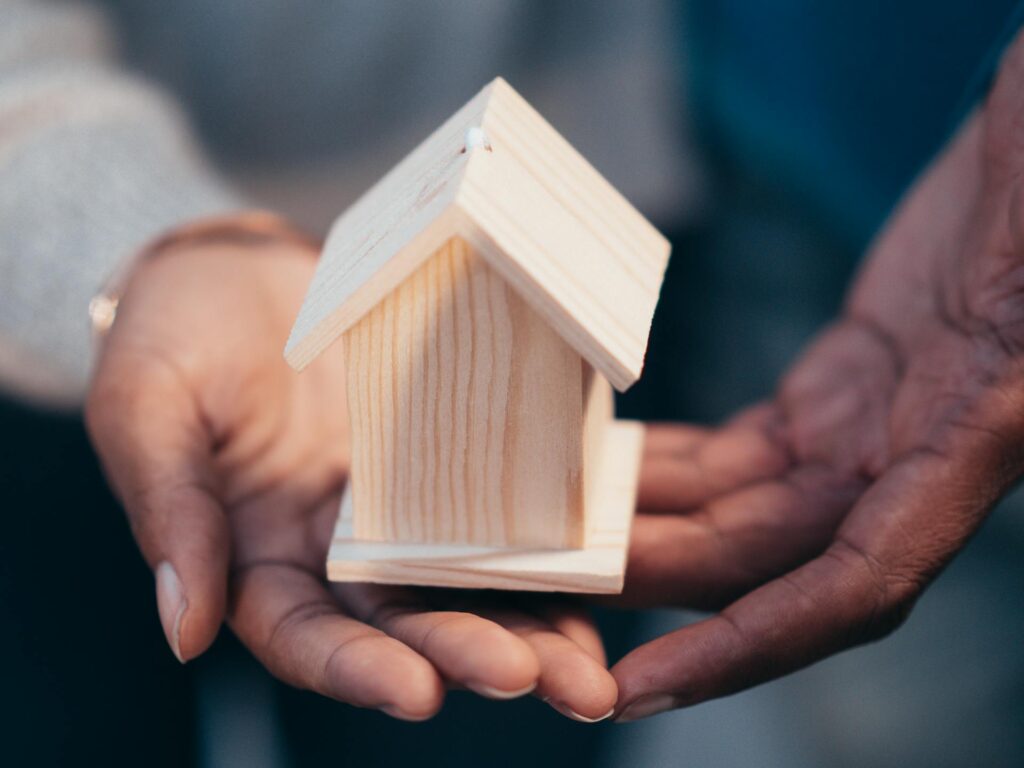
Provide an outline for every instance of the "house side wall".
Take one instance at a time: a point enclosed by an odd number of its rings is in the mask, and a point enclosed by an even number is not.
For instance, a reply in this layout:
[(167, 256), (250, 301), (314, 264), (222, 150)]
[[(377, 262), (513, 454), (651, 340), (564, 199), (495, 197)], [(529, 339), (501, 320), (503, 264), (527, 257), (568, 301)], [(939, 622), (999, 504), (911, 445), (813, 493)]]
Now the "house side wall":
[(607, 433), (614, 416), (614, 396), (612, 388), (606, 378), (585, 361), (581, 361), (582, 369), (584, 420), (583, 442), (584, 450), (584, 518), (588, 523), (591, 519), (586, 512), (594, 508), (594, 496), (602, 486), (599, 477), (602, 467)]
[(363, 539), (504, 546), (579, 547), (583, 541), (583, 363), (580, 357), (542, 320), (462, 241), (454, 238), (344, 335), (352, 429), (353, 534)]

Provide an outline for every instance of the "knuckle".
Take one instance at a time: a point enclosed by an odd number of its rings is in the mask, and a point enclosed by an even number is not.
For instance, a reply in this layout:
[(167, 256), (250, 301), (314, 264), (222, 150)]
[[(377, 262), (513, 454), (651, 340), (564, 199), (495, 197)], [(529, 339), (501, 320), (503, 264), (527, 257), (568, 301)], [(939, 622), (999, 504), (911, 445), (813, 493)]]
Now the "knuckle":
[(336, 607), (329, 601), (321, 598), (317, 598), (296, 604), (283, 613), (274, 624), (262, 644), (265, 651), (271, 654), (280, 651), (282, 647), (290, 646), (295, 632), (317, 620), (336, 613)]
[(923, 581), (915, 575), (888, 567), (865, 549), (848, 540), (839, 538), (831, 550), (853, 572), (857, 590), (863, 597), (857, 601), (848, 642), (854, 645), (875, 641), (889, 635), (905, 622), (923, 589)]
[(921, 591), (914, 582), (902, 579), (890, 578), (881, 589), (878, 599), (865, 614), (857, 630), (857, 643), (871, 642), (885, 638), (903, 625), (909, 616)]
[(176, 545), (186, 544), (192, 550), (211, 552), (223, 551), (230, 547), (230, 537), (226, 525), (210, 524), (210, 509), (206, 492), (189, 480), (178, 480), (156, 485), (132, 489), (123, 496), (123, 504), (132, 534), (149, 559), (159, 558)]
[(904, 624), (909, 616), (923, 588), (917, 580), (894, 575), (889, 577), (885, 591), (885, 598), (880, 606), (879, 619), (880, 631), (886, 636)]
[(364, 620), (366, 624), (383, 629), (393, 626), (404, 617), (421, 612), (423, 608), (423, 604), (408, 596), (397, 596), (385, 599), (371, 609)]

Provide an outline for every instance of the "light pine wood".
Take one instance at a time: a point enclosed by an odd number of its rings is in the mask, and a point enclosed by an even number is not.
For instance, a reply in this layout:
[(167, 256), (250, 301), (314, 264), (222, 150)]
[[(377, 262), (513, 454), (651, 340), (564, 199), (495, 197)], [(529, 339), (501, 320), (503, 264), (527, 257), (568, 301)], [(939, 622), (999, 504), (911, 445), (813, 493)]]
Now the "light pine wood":
[(480, 258), (457, 239), (450, 241), (346, 333), (344, 340), (352, 430), (353, 535), (373, 541), (476, 544), (498, 546), (580, 547), (583, 543), (584, 405), (596, 378), (592, 373), (584, 387), (584, 365), (579, 356)]
[(317, 269), (286, 346), (285, 356), (290, 365), (301, 370), (391, 291), (461, 228), (462, 214), (454, 204), (463, 173), (471, 155), (463, 151), (466, 130), (481, 123), (493, 87), (487, 86), (401, 161), (335, 221), (328, 236)]
[(613, 387), (624, 391), (640, 377), (652, 318), (668, 257), (669, 243), (509, 85), (498, 77), (448, 120), (336, 221), (285, 350), (287, 362), (300, 370), (337, 339), (343, 338), (352, 438), (352, 473), (327, 569), (332, 579), (520, 589), (613, 592), (621, 589), (643, 432), (637, 424), (613, 421)]
[(460, 183), (457, 200), (470, 228), (465, 237), (555, 329), (619, 390), (626, 389), (640, 377), (651, 323), (669, 253), (669, 243), (503, 79), (495, 80), (482, 125), (494, 151), (474, 153)]
[(594, 497), (598, 502), (592, 509), (592, 526), (585, 548), (559, 550), (458, 545), (380, 543), (363, 541), (354, 537), (351, 494), (346, 492), (328, 556), (327, 575), (331, 581), (426, 585), (465, 588), (486, 588), (531, 591), (593, 593), (619, 593), (623, 585), (630, 528), (635, 504), (644, 427), (636, 422), (616, 421), (608, 426), (599, 470), (594, 476), (600, 481)]
[(588, 538), (594, 523), (594, 515), (589, 514), (600, 502), (597, 496), (601, 489), (602, 458), (609, 432), (614, 420), (614, 398), (611, 386), (603, 376), (595, 371), (588, 363), (584, 362), (582, 379), (583, 387), (583, 419), (584, 487), (585, 531), (584, 536)]
[[(334, 224), (321, 262), (285, 351), (290, 364), (300, 369), (387, 296), (443, 243), (456, 235), (470, 243), (537, 314), (617, 389), (626, 390), (640, 376), (651, 322), (669, 252), (669, 244), (614, 188), (502, 79), (496, 79), (415, 150)], [(488, 142), (466, 152), (463, 143), (468, 128), (481, 127)]]

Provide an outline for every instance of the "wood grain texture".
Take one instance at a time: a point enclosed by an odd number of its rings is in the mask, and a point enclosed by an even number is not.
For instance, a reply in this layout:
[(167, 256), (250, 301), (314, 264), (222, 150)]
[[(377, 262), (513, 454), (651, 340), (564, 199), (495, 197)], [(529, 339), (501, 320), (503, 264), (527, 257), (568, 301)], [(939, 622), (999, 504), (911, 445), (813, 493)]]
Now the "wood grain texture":
[(592, 511), (593, 524), (586, 546), (581, 549), (554, 550), (457, 545), (376, 543), (357, 540), (354, 536), (351, 492), (345, 494), (328, 557), (327, 576), (332, 581), (430, 585), (448, 587), (591, 593), (619, 593), (623, 584), (630, 529), (635, 504), (644, 427), (638, 422), (614, 421), (608, 428), (600, 465), (598, 490), (594, 496), (598, 501)]
[(454, 202), (469, 155), (462, 152), (466, 129), (481, 123), (492, 88), (488, 85), (416, 148), (360, 198), (335, 221), (328, 236), (317, 269), (285, 348), (285, 356), (290, 365), (300, 370), (402, 282), (416, 268), (460, 229), (460, 214)]
[(583, 362), (583, 432), (584, 476), (583, 480), (584, 496), (584, 520), (585, 530), (584, 537), (588, 538), (594, 524), (594, 516), (590, 513), (600, 502), (597, 496), (600, 492), (601, 484), (602, 459), (609, 431), (614, 421), (614, 398), (611, 386), (603, 376), (595, 371), (588, 363)]
[[(395, 168), (336, 222), (328, 239), (320, 265), (286, 348), (286, 359), (300, 369), (387, 296), (446, 240), (458, 236), (471, 244), (538, 315), (620, 391), (630, 386), (640, 376), (651, 322), (669, 252), (669, 243), (503, 79), (497, 78)], [(491, 146), (461, 153), (466, 128), (482, 125)]]
[[(581, 547), (584, 542), (584, 405), (601, 387), (580, 357), (479, 257), (457, 238), (449, 242), (351, 328), (344, 337), (352, 443), (353, 530), (356, 538), (379, 541), (547, 547)], [(595, 406), (604, 421), (610, 417), (610, 396)]]
[(620, 390), (626, 389), (640, 377), (650, 328), (670, 250), (669, 242), (508, 84), (500, 78), (494, 82), (482, 125), (493, 151), (474, 153), (459, 184), (457, 202), (469, 227), (464, 236), (578, 352)]

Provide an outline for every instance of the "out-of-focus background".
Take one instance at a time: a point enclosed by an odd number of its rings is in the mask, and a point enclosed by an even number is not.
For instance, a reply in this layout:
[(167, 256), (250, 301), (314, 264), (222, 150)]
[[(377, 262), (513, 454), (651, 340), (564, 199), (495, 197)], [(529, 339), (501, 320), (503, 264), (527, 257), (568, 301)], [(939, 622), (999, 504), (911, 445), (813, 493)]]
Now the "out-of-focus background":
[[(121, 66), (162, 88), (180, 104), (215, 167), (245, 194), (321, 232), (345, 206), (495, 74), (502, 74), (674, 241), (674, 252), (654, 327), (645, 377), (618, 405), (627, 416), (714, 421), (771, 392), (777, 376), (835, 311), (859, 259), (896, 200), (961, 119), (1016, 3), (1011, 0), (712, 1), (320, 2), (313, 0), (111, 0), (100, 3), (44, 3), (61, 23), (29, 29), (23, 45), (44, 47), (68, 40), (117, 50)], [(495, 703), (455, 692), (430, 724), (405, 724), (285, 688), (271, 680), (225, 632), (211, 653), (182, 669), (166, 649), (155, 614), (151, 578), (97, 469), (77, 416), (51, 414), (6, 395), (0, 406), (0, 653), (0, 765), (324, 766), (470, 765), (593, 766), (1024, 766), (1024, 558), (1024, 510), (1011, 498), (922, 599), (904, 628), (882, 643), (851, 651), (790, 677), (732, 697), (636, 724), (585, 726), (569, 722), (535, 700)], [(696, 618), (692, 614), (602, 612), (612, 658), (645, 639)], [(0, 0), (0, 52), (27, 7), (41, 4)]]

